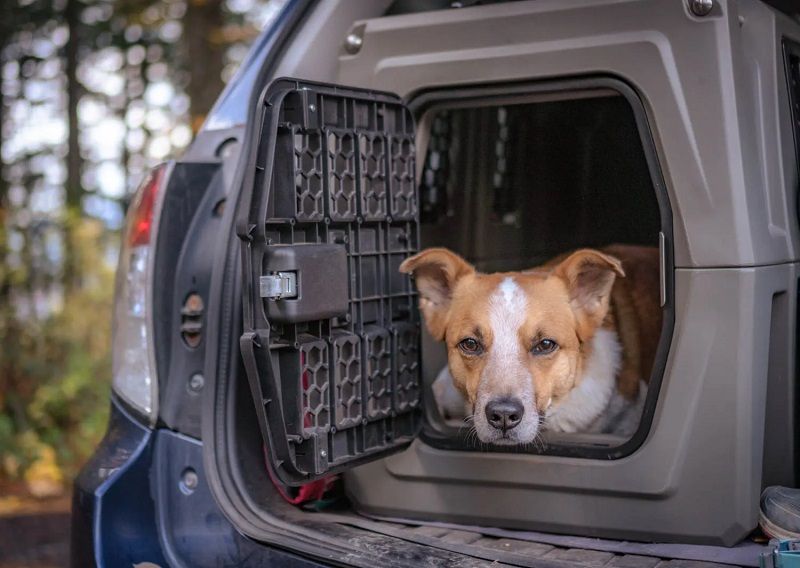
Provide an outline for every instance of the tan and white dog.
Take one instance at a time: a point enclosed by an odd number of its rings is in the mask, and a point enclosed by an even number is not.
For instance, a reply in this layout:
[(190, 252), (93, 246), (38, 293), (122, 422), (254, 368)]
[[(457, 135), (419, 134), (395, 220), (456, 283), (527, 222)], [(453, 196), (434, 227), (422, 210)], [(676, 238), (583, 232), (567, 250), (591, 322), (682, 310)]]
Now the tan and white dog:
[(647, 247), (616, 245), (601, 250), (585, 249), (555, 259), (531, 271), (481, 274), (457, 254), (442, 248), (427, 249), (403, 262), (400, 272), (413, 273), (419, 293), (419, 303), (427, 328), (435, 339), (446, 342), (449, 374), (455, 387), (466, 400), (478, 438), (485, 443), (508, 445), (532, 443), (542, 431), (632, 433), (638, 424), (661, 329), (658, 250)]

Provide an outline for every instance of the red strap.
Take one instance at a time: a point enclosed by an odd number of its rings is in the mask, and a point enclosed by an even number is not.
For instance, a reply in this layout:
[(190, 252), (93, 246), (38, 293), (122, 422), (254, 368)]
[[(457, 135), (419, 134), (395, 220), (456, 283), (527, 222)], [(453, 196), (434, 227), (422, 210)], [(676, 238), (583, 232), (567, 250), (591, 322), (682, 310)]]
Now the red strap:
[(304, 503), (321, 499), (337, 476), (330, 476), (310, 482), (299, 487), (297, 495), (293, 497), (287, 492), (287, 487), (277, 479), (269, 463), (268, 451), (266, 445), (263, 446), (266, 469), (271, 480), (278, 492), (284, 500), (293, 505), (300, 505)]
[(313, 481), (300, 487), (297, 496), (290, 500), (290, 503), (298, 505), (306, 502), (320, 500), (326, 491), (332, 478), (328, 477)]

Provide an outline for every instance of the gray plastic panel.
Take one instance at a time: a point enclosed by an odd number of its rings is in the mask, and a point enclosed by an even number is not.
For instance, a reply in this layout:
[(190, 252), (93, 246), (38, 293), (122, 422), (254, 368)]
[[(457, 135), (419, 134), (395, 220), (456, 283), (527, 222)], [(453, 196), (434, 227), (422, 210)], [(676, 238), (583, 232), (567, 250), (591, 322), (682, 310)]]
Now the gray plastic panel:
[[(676, 324), (672, 347), (650, 435), (637, 452), (623, 459), (608, 461), (516, 454), (438, 451), (417, 441), (404, 453), (347, 473), (346, 489), (358, 509), (375, 514), (648, 541), (697, 542), (732, 545), (756, 527), (763, 466), (763, 443), (766, 434), (788, 442), (771, 456), (772, 482), (792, 483), (791, 472), (781, 465), (795, 461), (790, 419), (777, 418), (779, 431), (764, 432), (768, 384), (789, 396), (793, 387), (782, 381), (780, 369), (795, 377), (793, 342), (783, 333), (771, 338), (771, 330), (795, 330), (798, 264), (738, 269), (675, 270)], [(777, 304), (788, 309), (772, 309)]]
[(400, 449), (409, 444), (421, 426), (419, 321), (411, 279), (397, 270), (401, 262), (416, 252), (418, 207), (414, 182), (414, 123), (410, 113), (397, 98), (389, 94), (280, 78), (267, 86), (262, 96), (258, 150), (245, 183), (245, 204), (238, 225), (242, 253), (244, 328), (240, 343), (266, 453), (276, 474), (287, 484), (300, 484)]
[(796, 215), (797, 167), (791, 152), (792, 137), (785, 78), (782, 69), (781, 34), (800, 35), (798, 27), (755, 0), (716, 2), (711, 15), (698, 19), (687, 12), (685, 2), (666, 0), (642, 2), (587, 2), (539, 0), (366, 20), (353, 24), (353, 29), (363, 29), (363, 46), (356, 56), (341, 52), (337, 82), (390, 90), (411, 99), (422, 90), (452, 86), (609, 74), (627, 80), (644, 98), (663, 168), (675, 219), (675, 263), (682, 267), (740, 266), (784, 262), (800, 258), (800, 242)]

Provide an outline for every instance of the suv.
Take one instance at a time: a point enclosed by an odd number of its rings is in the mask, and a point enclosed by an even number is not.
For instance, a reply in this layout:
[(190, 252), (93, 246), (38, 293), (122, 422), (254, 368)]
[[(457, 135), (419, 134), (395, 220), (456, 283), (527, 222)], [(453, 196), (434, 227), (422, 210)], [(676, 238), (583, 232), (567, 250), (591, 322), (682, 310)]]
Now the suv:
[[(437, 566), (680, 565), (681, 559), (753, 565), (764, 549), (746, 539), (758, 522), (758, 495), (767, 484), (796, 485), (798, 477), (796, 382), (800, 236), (797, 201), (800, 124), (800, 24), (758, 0), (453, 2), (437, 0), (293, 0), (261, 36), (184, 157), (151, 171), (130, 206), (116, 284), (112, 412), (107, 435), (75, 483), (71, 564), (210, 566)], [(534, 447), (482, 447), (462, 424), (449, 419), (433, 389), (447, 354), (421, 328), (413, 283), (397, 267), (424, 246), (449, 246), (484, 271), (526, 269), (569, 249), (611, 243), (646, 245), (659, 250), (662, 327), (657, 351), (639, 356), (653, 362), (641, 420), (633, 435), (550, 433)], [(335, 477), (347, 497), (320, 511)]]

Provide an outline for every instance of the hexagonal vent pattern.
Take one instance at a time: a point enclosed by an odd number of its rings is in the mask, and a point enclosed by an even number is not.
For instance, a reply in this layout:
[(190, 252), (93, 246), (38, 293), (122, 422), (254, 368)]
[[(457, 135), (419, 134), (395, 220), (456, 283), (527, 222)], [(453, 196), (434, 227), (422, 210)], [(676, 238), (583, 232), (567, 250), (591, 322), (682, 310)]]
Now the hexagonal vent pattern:
[(354, 220), (356, 215), (356, 190), (355, 141), (354, 135), (347, 132), (329, 131), (327, 135), (328, 146), (329, 204), (328, 209), (332, 220)]
[(312, 131), (308, 132), (295, 131), (294, 138), (295, 174), (294, 178), (297, 209), (297, 218), (304, 220), (318, 220), (323, 218), (323, 189), (322, 176), (323, 176), (320, 133)]
[(381, 136), (372, 136), (364, 134), (359, 137), (359, 150), (362, 194), (361, 201), (361, 211), (364, 219), (383, 219), (387, 214), (387, 185), (385, 151), (385, 139)]
[(392, 206), (391, 214), (394, 218), (401, 219), (414, 218), (417, 214), (417, 194), (415, 182), (415, 165), (413, 140), (408, 137), (391, 137), (391, 158), (392, 180), (391, 186)]
[(395, 407), (399, 413), (417, 407), (420, 399), (419, 374), (419, 332), (417, 326), (406, 324), (400, 324), (395, 331), (395, 352), (396, 376)]
[(302, 401), (303, 431), (308, 432), (315, 432), (326, 429), (330, 424), (329, 380), (328, 375), (329, 366), (327, 345), (321, 340), (311, 340), (301, 344), (300, 351), (302, 368), (301, 373)]
[(336, 363), (335, 386), (335, 397), (336, 403), (335, 410), (337, 427), (341, 429), (361, 422), (362, 409), (361, 376), (361, 341), (356, 335), (340, 332), (336, 335), (333, 343)]
[(367, 393), (367, 414), (370, 419), (388, 416), (391, 410), (392, 402), (391, 390), (392, 364), (391, 338), (387, 330), (373, 326), (365, 334), (367, 361), (366, 377), (368, 382)]

